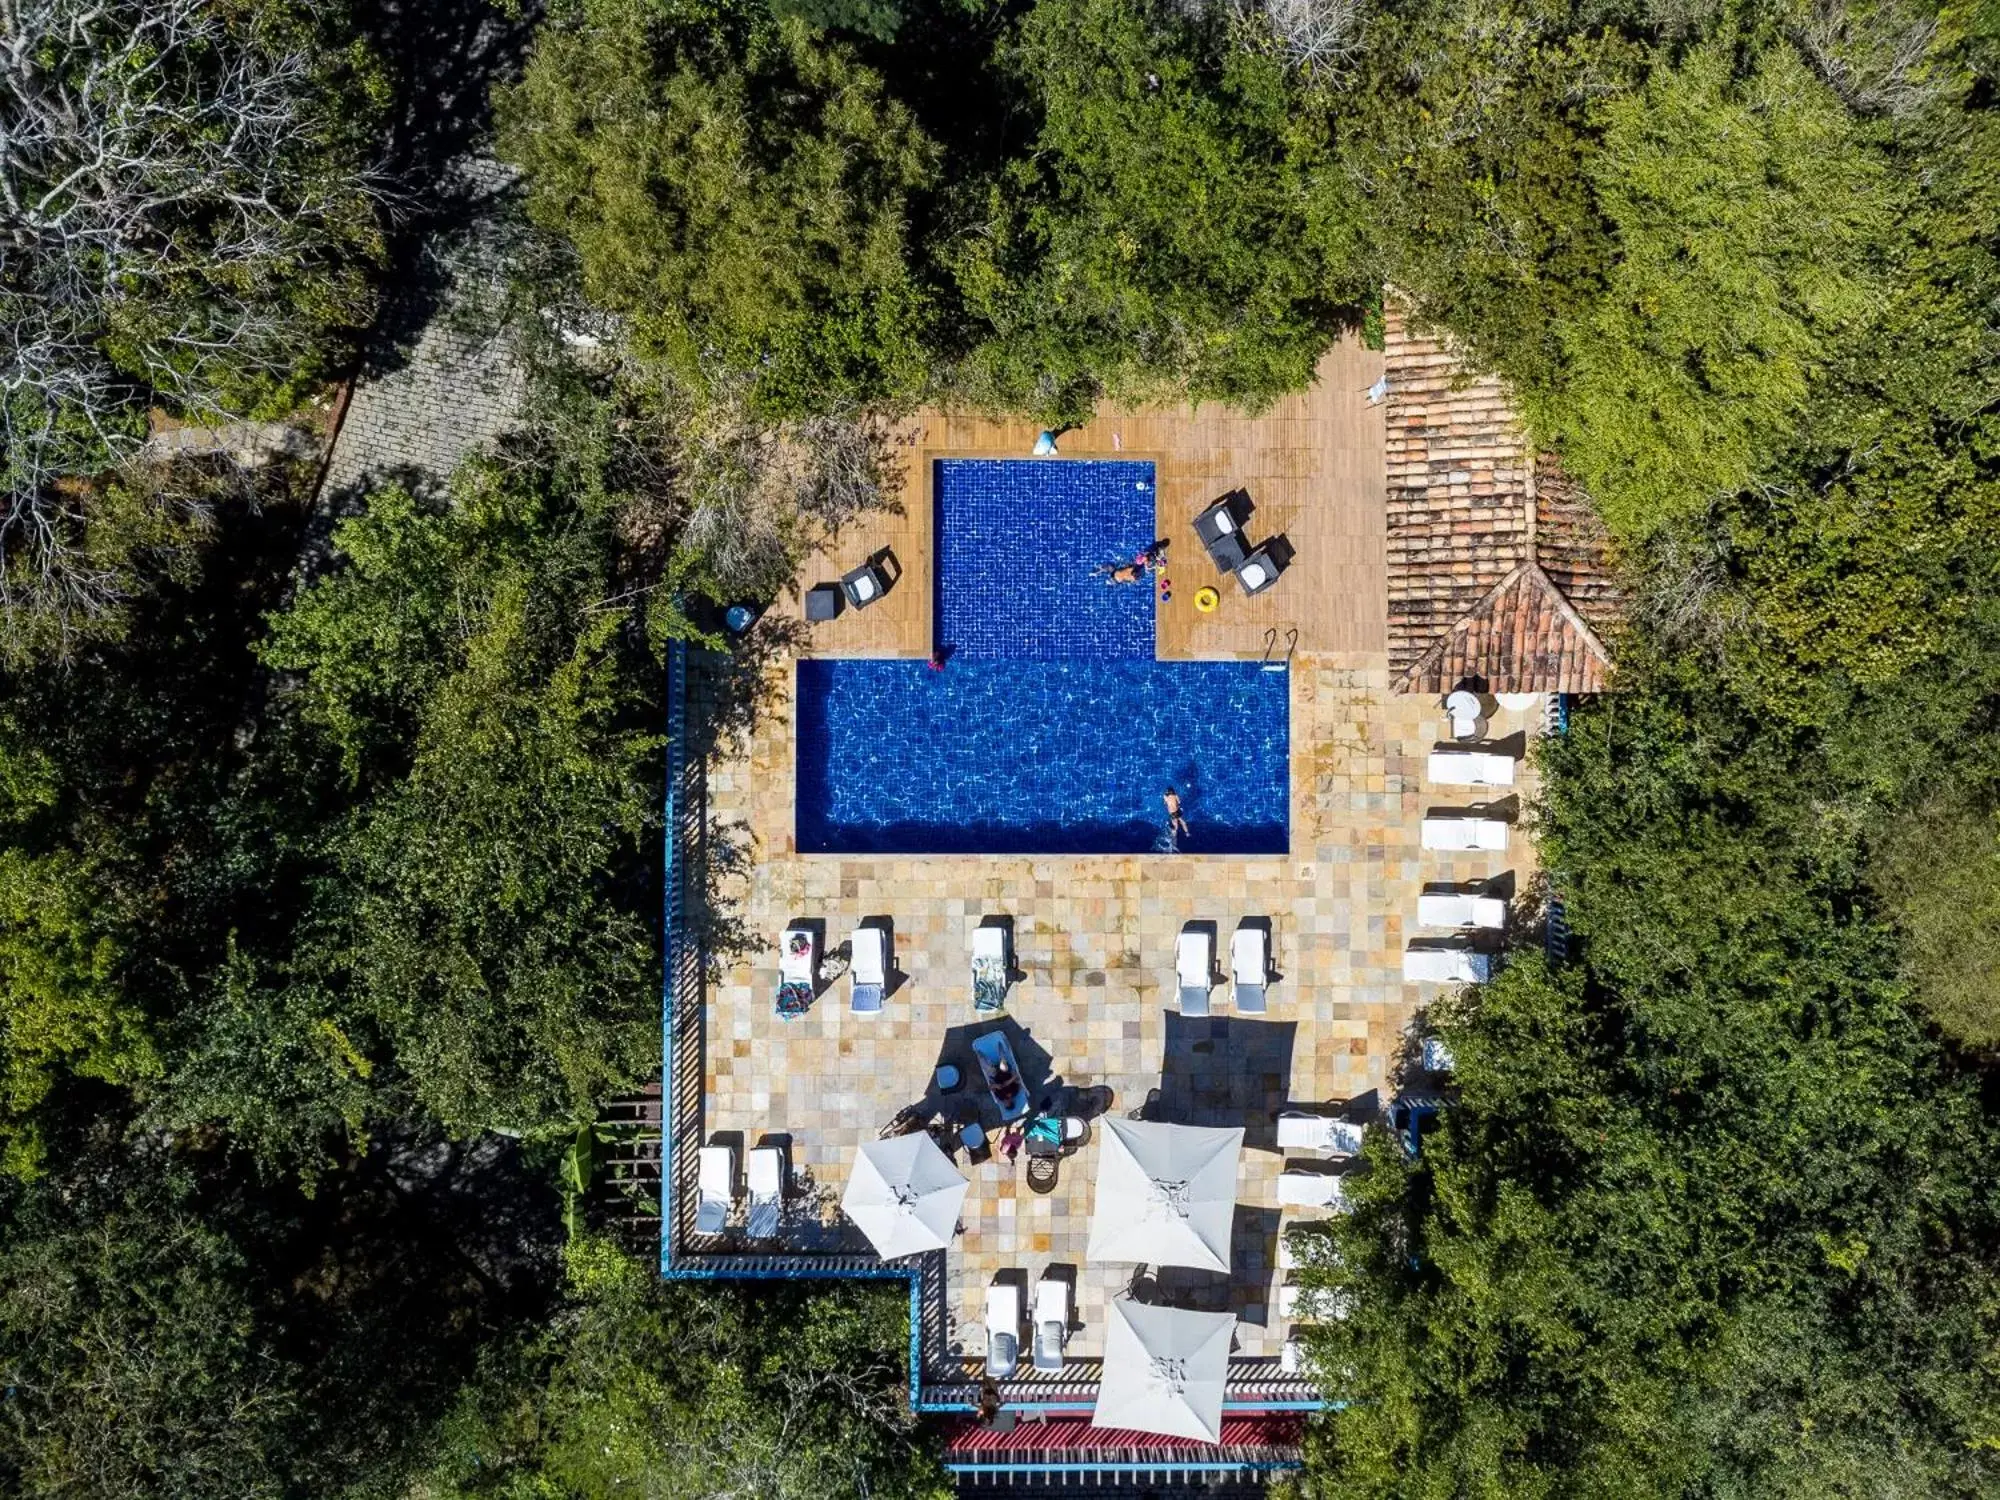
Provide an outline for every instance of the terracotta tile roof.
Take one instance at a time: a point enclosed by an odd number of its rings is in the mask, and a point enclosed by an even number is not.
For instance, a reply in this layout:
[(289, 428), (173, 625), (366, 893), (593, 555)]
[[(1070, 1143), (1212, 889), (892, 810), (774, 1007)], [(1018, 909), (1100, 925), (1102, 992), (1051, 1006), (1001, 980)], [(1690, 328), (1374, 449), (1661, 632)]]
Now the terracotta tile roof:
[(1611, 658), (1597, 635), (1538, 563), (1528, 560), (1514, 569), (1399, 677), (1395, 686), (1403, 692), (1442, 694), (1473, 678), (1493, 692), (1526, 691), (1585, 693), (1605, 690)]
[(1472, 677), (1492, 691), (1599, 691), (1611, 665), (1601, 634), (1615, 624), (1620, 600), (1606, 560), (1606, 538), (1587, 500), (1549, 455), (1534, 456), (1508, 393), (1496, 377), (1469, 374), (1443, 341), (1412, 331), (1402, 310), (1392, 304), (1386, 314), (1389, 660), (1400, 692), (1443, 692)]
[(1535, 534), (1535, 559), (1580, 615), (1599, 633), (1610, 632), (1621, 620), (1623, 598), (1606, 560), (1610, 549), (1609, 537), (1584, 491), (1567, 474), (1553, 453), (1539, 456), (1535, 472), (1536, 529)]

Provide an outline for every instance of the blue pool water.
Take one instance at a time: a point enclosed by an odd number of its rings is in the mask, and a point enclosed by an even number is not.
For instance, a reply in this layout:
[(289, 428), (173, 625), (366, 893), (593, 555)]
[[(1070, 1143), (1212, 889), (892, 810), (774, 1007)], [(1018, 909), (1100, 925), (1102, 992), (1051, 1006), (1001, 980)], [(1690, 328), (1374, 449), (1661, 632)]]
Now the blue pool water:
[(1018, 661), (1084, 657), (1100, 660), (1151, 660), (1154, 655), (1154, 607), (1151, 583), (1109, 586), (1094, 570), (1100, 565), (1130, 562), (1155, 539), (1154, 465), (1144, 461), (1048, 460), (937, 460), (934, 469), (934, 644), (950, 648), (957, 658)]
[(1180, 846), (1191, 853), (1283, 853), (1288, 847), (1289, 674), (1239, 662), (1157, 662), (1149, 659), (988, 661), (960, 655), (936, 673), (924, 661), (806, 659), (797, 663), (797, 844), (806, 853), (1111, 853), (1151, 851), (1163, 832), (1162, 790), (1170, 782), (1180, 791), (1191, 830)]

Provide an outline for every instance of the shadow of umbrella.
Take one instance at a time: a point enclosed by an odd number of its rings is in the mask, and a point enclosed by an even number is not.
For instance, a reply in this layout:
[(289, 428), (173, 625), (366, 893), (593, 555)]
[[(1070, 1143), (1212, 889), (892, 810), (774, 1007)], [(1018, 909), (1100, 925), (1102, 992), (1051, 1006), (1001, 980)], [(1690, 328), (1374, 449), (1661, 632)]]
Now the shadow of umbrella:
[(1181, 1124), (1243, 1128), (1245, 1149), (1276, 1150), (1276, 1113), (1285, 1106), (1290, 1089), (1296, 1022), (1247, 1020), (1239, 1017), (1190, 1017), (1168, 1010), (1159, 1100), (1150, 1118)]
[(1001, 1124), (1001, 1111), (986, 1087), (973, 1044), (976, 1039), (996, 1032), (1004, 1036), (1012, 1051), (1032, 1107), (1038, 1106), (1056, 1080), (1051, 1054), (1015, 1018), (1004, 1016), (947, 1029), (934, 1067), (947, 1064), (959, 1070), (960, 1087), (941, 1101), (942, 1107), (961, 1121), (975, 1119), (991, 1133)]

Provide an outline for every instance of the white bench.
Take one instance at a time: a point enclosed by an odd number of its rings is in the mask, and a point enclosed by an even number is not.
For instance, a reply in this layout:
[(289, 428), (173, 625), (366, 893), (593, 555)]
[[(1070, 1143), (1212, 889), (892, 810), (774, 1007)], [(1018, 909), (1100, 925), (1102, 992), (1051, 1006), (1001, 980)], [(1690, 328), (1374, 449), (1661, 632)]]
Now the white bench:
[(1432, 751), (1428, 759), (1427, 777), (1435, 785), (1492, 787), (1513, 787), (1515, 777), (1515, 761), (1509, 756), (1484, 752), (1463, 750)]
[(1504, 851), (1507, 847), (1509, 824), (1503, 820), (1478, 816), (1441, 816), (1432, 814), (1426, 816), (1422, 825), (1421, 845), (1424, 849), (1438, 851)]
[(1490, 955), (1463, 948), (1440, 947), (1406, 948), (1403, 960), (1403, 979), (1410, 982), (1455, 983), (1480, 983), (1490, 979), (1493, 960)]

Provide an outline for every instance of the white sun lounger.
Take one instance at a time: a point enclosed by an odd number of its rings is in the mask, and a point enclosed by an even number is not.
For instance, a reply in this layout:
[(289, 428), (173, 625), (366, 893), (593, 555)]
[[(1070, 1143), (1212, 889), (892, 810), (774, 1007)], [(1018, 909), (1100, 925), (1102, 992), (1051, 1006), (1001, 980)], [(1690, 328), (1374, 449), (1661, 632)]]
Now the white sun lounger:
[(736, 1156), (734, 1147), (710, 1145), (698, 1149), (698, 1204), (695, 1227), (696, 1233), (717, 1234), (724, 1231), (735, 1196)]
[(1403, 960), (1403, 977), (1406, 982), (1454, 983), (1483, 983), (1491, 977), (1493, 964), (1491, 955), (1457, 947), (1411, 947), (1406, 949)]
[(1284, 1171), (1278, 1177), (1278, 1203), (1284, 1206), (1345, 1208), (1344, 1191), (1340, 1177), (1334, 1175), (1291, 1171)]
[(1052, 1277), (1045, 1277), (1037, 1283), (1034, 1302), (1032, 1362), (1035, 1369), (1045, 1371), (1060, 1370), (1064, 1363), (1063, 1348), (1067, 1338), (1071, 1314), (1069, 1282)]
[(783, 1150), (776, 1147), (756, 1147), (749, 1152), (747, 1177), (750, 1199), (748, 1233), (751, 1239), (773, 1238), (779, 1230), (783, 1198)]
[(1436, 851), (1503, 851), (1507, 848), (1509, 825), (1504, 820), (1477, 816), (1441, 816), (1432, 814), (1426, 816), (1422, 825), (1421, 844), (1424, 849)]
[(1514, 785), (1515, 763), (1511, 756), (1466, 750), (1433, 751), (1428, 757), (1427, 778), (1432, 785), (1495, 787), (1510, 787)]
[(1314, 1289), (1287, 1282), (1278, 1288), (1277, 1309), (1280, 1316), (1292, 1321), (1309, 1323), (1323, 1321), (1328, 1318), (1344, 1320), (1349, 1310), (1349, 1299), (1339, 1291), (1332, 1289)]
[(856, 929), (851, 940), (852, 1011), (859, 1014), (875, 1014), (881, 1011), (887, 980), (887, 933), (879, 927), (865, 926)]
[(1009, 929), (1002, 925), (983, 925), (973, 930), (971, 967), (975, 1009), (981, 1011), (998, 1010), (1004, 1004), (1012, 965), (1008, 941)]
[(1356, 1122), (1302, 1112), (1289, 1111), (1280, 1114), (1277, 1123), (1277, 1145), (1280, 1150), (1316, 1152), (1328, 1157), (1343, 1157), (1358, 1154), (1361, 1149), (1364, 1127)]
[(1247, 1014), (1263, 1014), (1266, 1010), (1266, 993), (1270, 962), (1267, 930), (1263, 926), (1239, 925), (1232, 935), (1230, 952), (1234, 1005), (1238, 1011)]
[(1021, 1309), (1019, 1290), (1013, 1284), (995, 1283), (987, 1289), (985, 1320), (988, 1340), (985, 1373), (996, 1380), (1013, 1375), (1019, 1361)]
[[(1286, 1231), (1278, 1236), (1277, 1266), (1281, 1271), (1288, 1271), (1307, 1266), (1332, 1266), (1341, 1264), (1339, 1253), (1331, 1241), (1324, 1235), (1312, 1235), (1309, 1240)], [(1301, 1250), (1303, 1244), (1309, 1248)]]
[(1209, 1014), (1209, 1000), (1214, 969), (1212, 937), (1206, 929), (1189, 923), (1178, 936), (1176, 942), (1176, 969), (1180, 1010), (1187, 1016), (1205, 1016)]
[(1463, 892), (1421, 893), (1418, 899), (1418, 921), (1420, 926), (1440, 928), (1469, 928), (1495, 930), (1505, 928), (1508, 906), (1502, 898)]

